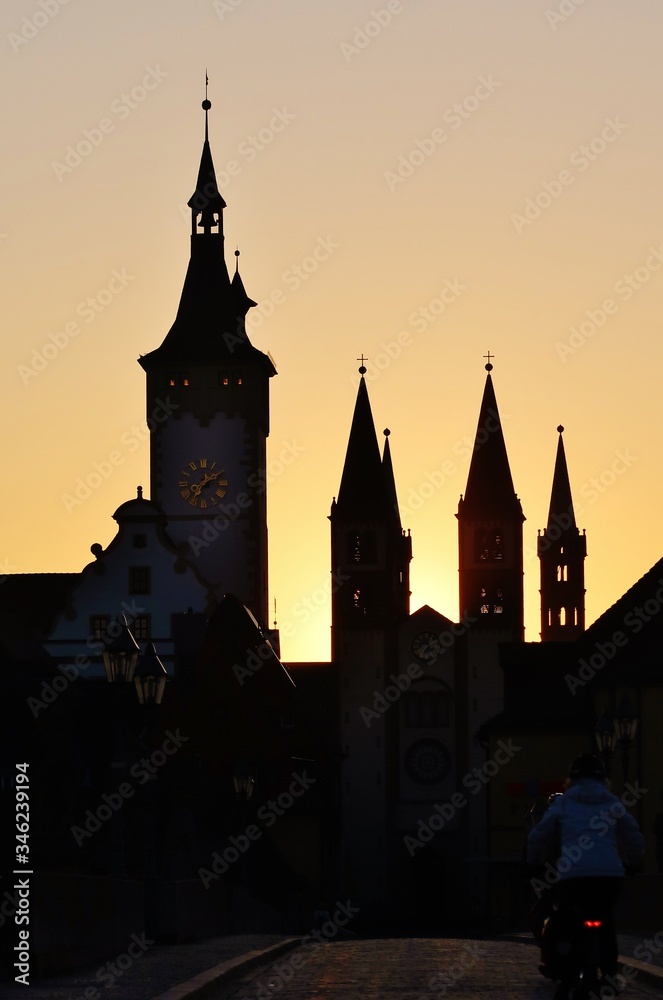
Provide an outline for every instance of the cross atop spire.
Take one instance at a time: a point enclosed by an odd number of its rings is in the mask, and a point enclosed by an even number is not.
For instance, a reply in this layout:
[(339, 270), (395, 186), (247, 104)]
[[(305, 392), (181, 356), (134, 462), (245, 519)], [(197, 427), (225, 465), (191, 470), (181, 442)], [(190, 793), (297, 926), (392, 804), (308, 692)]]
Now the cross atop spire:
[(487, 359), (487, 365), (486, 363), (485, 368), (488, 372), (492, 371), (493, 367), (491, 363), (491, 359), (495, 357), (488, 351), (487, 355), (482, 356)]
[(211, 103), (208, 99), (208, 85), (209, 81), (206, 69), (205, 88), (206, 91), (205, 95), (205, 99), (202, 103), (202, 107), (205, 112), (205, 141), (208, 141), (208, 112), (211, 107)]

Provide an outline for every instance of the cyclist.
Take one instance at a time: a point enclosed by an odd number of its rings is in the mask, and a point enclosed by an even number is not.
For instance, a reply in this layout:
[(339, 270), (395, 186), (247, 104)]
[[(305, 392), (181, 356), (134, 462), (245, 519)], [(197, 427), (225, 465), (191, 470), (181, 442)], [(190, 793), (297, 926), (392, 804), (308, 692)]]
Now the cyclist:
[[(644, 852), (644, 839), (636, 821), (626, 810), (621, 801), (606, 788), (606, 773), (602, 761), (590, 754), (583, 754), (573, 761), (569, 769), (569, 786), (564, 794), (558, 796), (528, 835), (527, 858), (529, 866), (543, 866), (548, 846), (558, 838), (559, 854), (554, 871), (544, 880), (554, 887), (555, 906), (562, 912), (589, 907), (598, 908), (604, 918), (601, 928), (601, 964), (603, 976), (614, 983), (617, 972), (618, 949), (612, 909), (621, 890), (627, 869), (637, 869), (642, 863)], [(563, 979), (555, 998), (567, 997), (572, 984)]]

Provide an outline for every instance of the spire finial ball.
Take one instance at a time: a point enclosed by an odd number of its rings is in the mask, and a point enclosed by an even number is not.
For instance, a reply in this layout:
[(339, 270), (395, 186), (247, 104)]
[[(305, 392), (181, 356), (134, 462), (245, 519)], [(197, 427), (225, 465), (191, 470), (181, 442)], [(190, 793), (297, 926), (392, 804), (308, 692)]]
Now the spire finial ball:
[(366, 372), (367, 370), (365, 366), (363, 365), (361, 365), (358, 370), (361, 375), (363, 376)]
[(485, 369), (487, 372), (491, 372), (493, 369), (493, 368), (492, 364), (488, 363), (485, 365)]
[(202, 106), (203, 110), (207, 111), (212, 107), (211, 103), (212, 102), (207, 99), (206, 99), (202, 102)]
[(389, 437), (391, 432), (389, 428), (385, 428), (383, 432), (385, 437)]
[(564, 430), (564, 426), (560, 424), (557, 428), (558, 433), (560, 433), (561, 434)]

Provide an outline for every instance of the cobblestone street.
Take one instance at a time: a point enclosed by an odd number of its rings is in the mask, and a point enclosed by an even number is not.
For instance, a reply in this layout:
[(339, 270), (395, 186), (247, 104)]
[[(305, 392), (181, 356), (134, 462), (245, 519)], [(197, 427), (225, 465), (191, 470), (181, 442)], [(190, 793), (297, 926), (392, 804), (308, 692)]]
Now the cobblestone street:
[[(544, 979), (537, 970), (538, 952), (532, 945), (510, 941), (463, 939), (421, 939), (360, 940), (303, 945), (274, 964), (210, 995), (217, 1000), (265, 1000), (273, 996), (286, 1000), (440, 1000), (449, 996), (475, 999), (491, 996), (505, 1000), (551, 1000), (556, 985)], [(660, 998), (662, 992), (635, 977), (622, 995), (628, 998)]]

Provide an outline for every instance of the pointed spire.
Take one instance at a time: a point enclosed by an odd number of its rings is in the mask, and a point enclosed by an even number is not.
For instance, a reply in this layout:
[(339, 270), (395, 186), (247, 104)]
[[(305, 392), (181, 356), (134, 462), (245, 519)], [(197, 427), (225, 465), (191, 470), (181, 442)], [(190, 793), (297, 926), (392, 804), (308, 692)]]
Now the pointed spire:
[(465, 494), (459, 504), (459, 513), (480, 517), (509, 514), (523, 516), (520, 502), (515, 493), (498, 409), (491, 374), (493, 365), (489, 363), (485, 366), (487, 373)]
[(255, 301), (250, 298), (246, 292), (238, 267), (240, 252), (237, 248), (235, 254), (236, 267), (231, 284), (237, 303), (238, 308), (244, 317), (249, 309), (258, 305)]
[(400, 517), (394, 473), (389, 442), (390, 431), (388, 428), (383, 431), (385, 438), (382, 461), (383, 476), (387, 500), (390, 507), (400, 528)]
[(240, 363), (254, 362), (265, 368), (270, 376), (277, 373), (270, 358), (252, 346), (246, 331), (245, 317), (249, 309), (257, 304), (247, 294), (237, 268), (232, 283), (225, 263), (222, 213), (226, 203), (218, 190), (208, 135), (208, 113), (212, 103), (206, 97), (202, 104), (205, 115), (205, 136), (195, 191), (188, 203), (192, 214), (191, 255), (175, 321), (160, 347), (141, 358), (140, 363), (146, 369), (157, 363), (207, 361)]
[(364, 375), (367, 369), (362, 365), (359, 370), (361, 375), (353, 417), (344, 466), (336, 506), (336, 512), (358, 516), (375, 516), (376, 511), (383, 513), (386, 506), (385, 492), (382, 463)]
[(560, 424), (557, 428), (559, 435), (547, 525), (547, 529), (562, 524), (571, 529), (576, 529), (576, 524), (569, 477), (562, 434), (565, 428)]
[[(212, 227), (219, 226), (219, 235), (222, 235), (222, 212), (226, 204), (218, 188), (208, 135), (208, 113), (212, 103), (206, 97), (201, 106), (205, 112), (205, 136), (195, 191), (187, 203), (192, 210), (192, 235), (197, 235), (199, 226), (203, 228), (203, 233), (209, 233)], [(206, 94), (208, 80), (206, 75)]]

